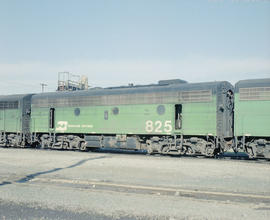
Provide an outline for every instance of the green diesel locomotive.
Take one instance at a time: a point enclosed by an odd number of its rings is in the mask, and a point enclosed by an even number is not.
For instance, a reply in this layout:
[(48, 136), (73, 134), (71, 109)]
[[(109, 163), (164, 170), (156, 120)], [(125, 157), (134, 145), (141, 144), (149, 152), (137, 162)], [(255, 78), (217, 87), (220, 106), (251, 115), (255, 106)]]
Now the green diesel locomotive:
[(181, 155), (193, 155), (197, 154), (209, 156), (213, 156), (232, 148), (236, 151), (242, 150), (252, 157), (269, 157), (270, 141), (270, 113), (270, 79), (265, 80), (249, 80), (237, 82), (235, 89), (229, 82), (188, 83), (182, 80), (163, 80), (156, 84), (138, 86), (114, 87), (102, 89), (94, 88), (86, 91), (44, 93), (33, 95), (9, 96), (0, 96), (0, 146), (40, 146), (44, 148), (64, 149), (111, 148), (139, 150), (145, 150), (149, 153), (155, 153)]

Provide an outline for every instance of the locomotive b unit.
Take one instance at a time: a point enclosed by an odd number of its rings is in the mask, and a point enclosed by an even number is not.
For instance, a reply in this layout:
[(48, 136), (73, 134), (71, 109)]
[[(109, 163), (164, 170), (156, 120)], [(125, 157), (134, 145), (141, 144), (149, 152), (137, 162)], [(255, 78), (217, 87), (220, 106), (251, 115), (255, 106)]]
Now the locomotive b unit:
[(214, 153), (222, 151), (227, 147), (225, 139), (233, 137), (233, 86), (227, 82), (216, 82), (191, 84), (181, 80), (167, 80), (155, 85), (138, 86), (98, 89), (94, 89), (87, 91), (44, 93), (32, 96), (31, 125), (31, 132), (34, 138), (33, 142), (40, 142), (42, 147), (76, 149), (108, 147), (126, 149), (146, 150), (150, 153), (177, 154), (200, 154), (212, 156)]

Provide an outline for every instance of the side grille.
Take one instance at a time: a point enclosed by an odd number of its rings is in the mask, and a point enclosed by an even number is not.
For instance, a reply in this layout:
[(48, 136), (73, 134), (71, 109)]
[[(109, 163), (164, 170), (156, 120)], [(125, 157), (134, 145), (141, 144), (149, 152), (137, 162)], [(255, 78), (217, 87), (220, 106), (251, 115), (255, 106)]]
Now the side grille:
[(240, 88), (239, 91), (239, 95), (240, 93), (239, 99), (243, 101), (246, 100), (270, 100), (270, 87), (255, 87), (251, 88)]

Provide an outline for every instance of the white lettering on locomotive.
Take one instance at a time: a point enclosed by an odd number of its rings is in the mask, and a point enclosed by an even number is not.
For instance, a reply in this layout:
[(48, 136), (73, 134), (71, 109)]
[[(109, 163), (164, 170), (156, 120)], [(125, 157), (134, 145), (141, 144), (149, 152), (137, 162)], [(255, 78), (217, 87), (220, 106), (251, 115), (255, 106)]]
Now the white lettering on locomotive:
[(154, 122), (150, 120), (148, 120), (147, 122), (146, 120), (145, 127), (145, 131), (149, 133), (152, 132), (158, 133), (162, 133), (163, 132), (168, 133), (172, 131), (172, 122), (169, 120), (165, 121), (164, 123), (164, 125), (162, 121), (156, 121)]

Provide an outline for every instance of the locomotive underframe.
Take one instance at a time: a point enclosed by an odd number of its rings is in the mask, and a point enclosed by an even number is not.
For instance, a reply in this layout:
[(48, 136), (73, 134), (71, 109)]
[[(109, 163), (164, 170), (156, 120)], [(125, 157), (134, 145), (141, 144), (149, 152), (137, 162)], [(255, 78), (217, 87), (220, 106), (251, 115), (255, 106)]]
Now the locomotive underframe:
[(0, 146), (15, 147), (23, 147), (27, 144), (27, 140), (29, 139), (25, 133), (18, 132), (16, 133), (5, 132), (1, 131), (0, 134)]
[(179, 135), (169, 136), (136, 135), (95, 135), (73, 134), (43, 133), (34, 133), (30, 135), (18, 132), (19, 133), (8, 133), (1, 131), (0, 134), (0, 147), (38, 147), (52, 149), (80, 150), (84, 151), (88, 149), (109, 148), (131, 150), (146, 150), (148, 154), (179, 155), (201, 155), (213, 157), (226, 151), (231, 148), (236, 152), (246, 152), (250, 158), (270, 158), (270, 137), (263, 137), (241, 136), (235, 137), (233, 141), (231, 138), (226, 139), (221, 137), (210, 136), (197, 136)]
[(148, 154), (193, 155), (198, 155), (213, 156), (223, 152), (230, 148), (230, 142), (224, 139), (213, 136), (191, 136), (179, 135), (169, 136), (160, 135), (162, 136), (142, 135), (99, 135), (69, 134), (47, 133), (34, 133), (30, 136), (26, 136), (25, 134), (3, 133), (0, 133), (0, 146), (11, 147), (37, 147), (53, 149), (80, 150), (103, 148), (109, 148), (133, 150), (146, 150)]
[(270, 158), (270, 137), (264, 137), (246, 136), (237, 136), (239, 137), (235, 137), (234, 143), (235, 141), (234, 147), (235, 151), (241, 151), (246, 152), (249, 156), (251, 158)]

